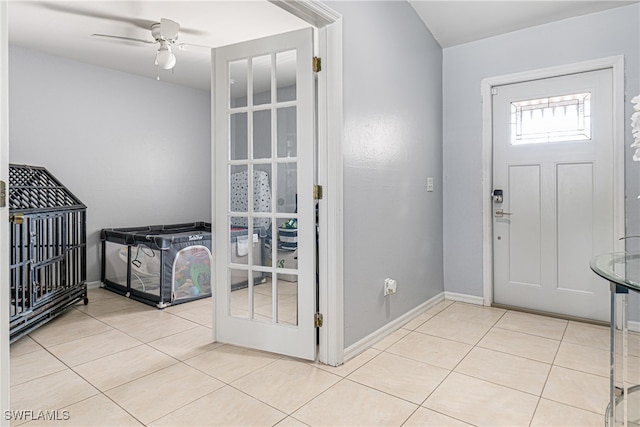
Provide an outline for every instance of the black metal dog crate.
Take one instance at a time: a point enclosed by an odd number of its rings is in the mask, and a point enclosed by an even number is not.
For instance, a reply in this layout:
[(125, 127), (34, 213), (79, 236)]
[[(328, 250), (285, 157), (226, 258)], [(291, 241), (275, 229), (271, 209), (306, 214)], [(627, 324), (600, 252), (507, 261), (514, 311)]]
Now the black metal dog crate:
[(77, 198), (43, 167), (10, 164), (9, 171), (10, 245), (10, 342), (14, 341), (52, 319), (77, 302), (83, 300), (87, 305), (86, 270), (86, 207)]
[(211, 223), (196, 222), (185, 224), (160, 225), (137, 227), (103, 229), (101, 234), (102, 246), (102, 281), (104, 288), (147, 304), (163, 308), (169, 305), (181, 303), (211, 296), (211, 271), (212, 263), (211, 240)]

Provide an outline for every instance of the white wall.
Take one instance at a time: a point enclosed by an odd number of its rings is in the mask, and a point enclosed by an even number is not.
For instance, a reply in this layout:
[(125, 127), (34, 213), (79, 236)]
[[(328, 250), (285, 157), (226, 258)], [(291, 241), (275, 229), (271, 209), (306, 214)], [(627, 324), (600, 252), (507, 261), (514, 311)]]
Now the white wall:
[[(344, 286), (345, 346), (350, 346), (443, 290), (442, 265), (442, 176), (441, 114), (442, 108), (442, 50), (408, 2), (353, 1), (338, 1), (326, 3), (343, 16), (344, 94)], [(383, 282), (388, 276), (398, 281), (398, 293), (386, 299), (383, 295)], [(426, 180), (429, 175), (435, 178), (435, 192), (426, 192)]]
[[(8, 266), (9, 262), (8, 245), (3, 244), (4, 248), (0, 248), (0, 363), (0, 420), (0, 426), (10, 426), (9, 422), (4, 415), (5, 411), (10, 409), (9, 396), (10, 385), (9, 376), (10, 363), (9, 328), (9, 310), (10, 304), (8, 300), (10, 294)], [(0, 1), (0, 180), (8, 183), (8, 96), (8, 45), (9, 41), (8, 28), (7, 1)], [(0, 242), (9, 242), (8, 234), (9, 222), (8, 208), (0, 208)]]
[[(627, 101), (639, 91), (640, 29), (640, 5), (629, 6), (565, 20), (445, 49), (443, 53), (443, 114), (444, 138), (443, 157), (444, 179), (444, 262), (445, 291), (483, 297), (482, 280), (482, 199), (490, 196), (482, 193), (482, 121), (480, 83), (484, 78), (618, 55), (625, 55)], [(639, 165), (631, 163), (632, 150), (626, 149), (627, 234), (640, 234), (640, 204), (636, 198), (640, 192)], [(627, 102), (625, 114), (627, 125), (631, 112), (631, 105)], [(626, 126), (626, 146), (631, 143), (630, 127)]]
[(211, 219), (210, 138), (210, 93), (89, 65), (12, 46), (9, 55), (10, 91), (10, 161), (14, 163), (44, 166), (87, 206), (88, 258), (88, 281), (100, 280), (99, 232), (103, 228), (179, 223)]

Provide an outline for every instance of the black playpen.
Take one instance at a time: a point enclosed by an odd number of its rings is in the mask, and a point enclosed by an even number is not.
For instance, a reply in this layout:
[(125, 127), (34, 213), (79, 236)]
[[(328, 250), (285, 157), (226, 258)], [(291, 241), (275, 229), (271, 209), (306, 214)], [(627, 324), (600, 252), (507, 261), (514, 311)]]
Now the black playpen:
[(102, 246), (102, 281), (104, 288), (147, 304), (160, 308), (211, 296), (211, 271), (212, 263), (211, 240), (211, 224), (203, 222), (122, 228), (103, 229), (101, 234)]
[(88, 303), (86, 283), (86, 207), (45, 168), (11, 164), (9, 170), (10, 254), (10, 342), (14, 341), (52, 319), (80, 300)]

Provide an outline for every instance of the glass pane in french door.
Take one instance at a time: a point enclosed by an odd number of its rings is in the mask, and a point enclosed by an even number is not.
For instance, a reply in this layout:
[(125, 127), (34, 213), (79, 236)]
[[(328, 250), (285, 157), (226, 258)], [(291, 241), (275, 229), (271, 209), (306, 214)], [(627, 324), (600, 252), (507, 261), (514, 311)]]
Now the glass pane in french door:
[(229, 63), (230, 82), (228, 119), (230, 125), (228, 151), (229, 183), (229, 237), (228, 268), (230, 273), (231, 315), (276, 325), (297, 325), (297, 279), (298, 173), (297, 160), (296, 51), (285, 51), (233, 61)]

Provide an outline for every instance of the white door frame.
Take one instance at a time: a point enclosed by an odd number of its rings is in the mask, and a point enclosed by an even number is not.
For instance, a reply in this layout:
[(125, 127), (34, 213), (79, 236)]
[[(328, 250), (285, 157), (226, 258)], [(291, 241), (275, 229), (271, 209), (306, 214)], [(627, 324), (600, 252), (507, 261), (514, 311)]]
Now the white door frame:
[[(9, 335), (9, 304), (6, 299), (9, 294), (9, 256), (8, 252), (9, 242), (8, 230), (9, 224), (8, 207), (0, 207), (0, 426), (8, 426), (9, 422), (4, 415), (6, 410), (10, 410), (9, 401), (9, 358), (10, 354)], [(8, 134), (8, 26), (7, 1), (0, 0), (0, 179), (8, 184), (9, 147)], [(8, 196), (4, 199), (8, 201)]]
[(322, 70), (318, 75), (318, 144), (317, 163), (318, 167), (317, 182), (324, 190), (324, 199), (319, 202), (319, 246), (318, 250), (319, 268), (319, 311), (323, 316), (323, 325), (319, 330), (318, 360), (326, 365), (337, 366), (344, 362), (343, 264), (343, 156), (342, 152), (343, 124), (343, 65), (342, 42), (342, 19), (340, 15), (317, 0), (268, 0), (274, 4), (318, 28), (318, 41), (319, 55), (322, 59)]
[[(493, 304), (493, 203), (491, 197), (493, 187), (492, 176), (493, 178), (492, 91), (494, 86), (517, 83), (551, 77), (611, 68), (613, 75), (613, 141), (614, 175), (613, 180), (614, 192), (613, 196), (614, 226), (614, 237), (621, 237), (625, 235), (624, 152), (624, 128), (625, 124), (624, 111), (624, 57), (620, 55), (611, 57), (523, 72), (483, 79), (481, 83), (483, 134), (482, 138), (483, 202), (483, 302), (486, 307)], [(614, 251), (624, 251), (624, 242), (616, 239)]]

